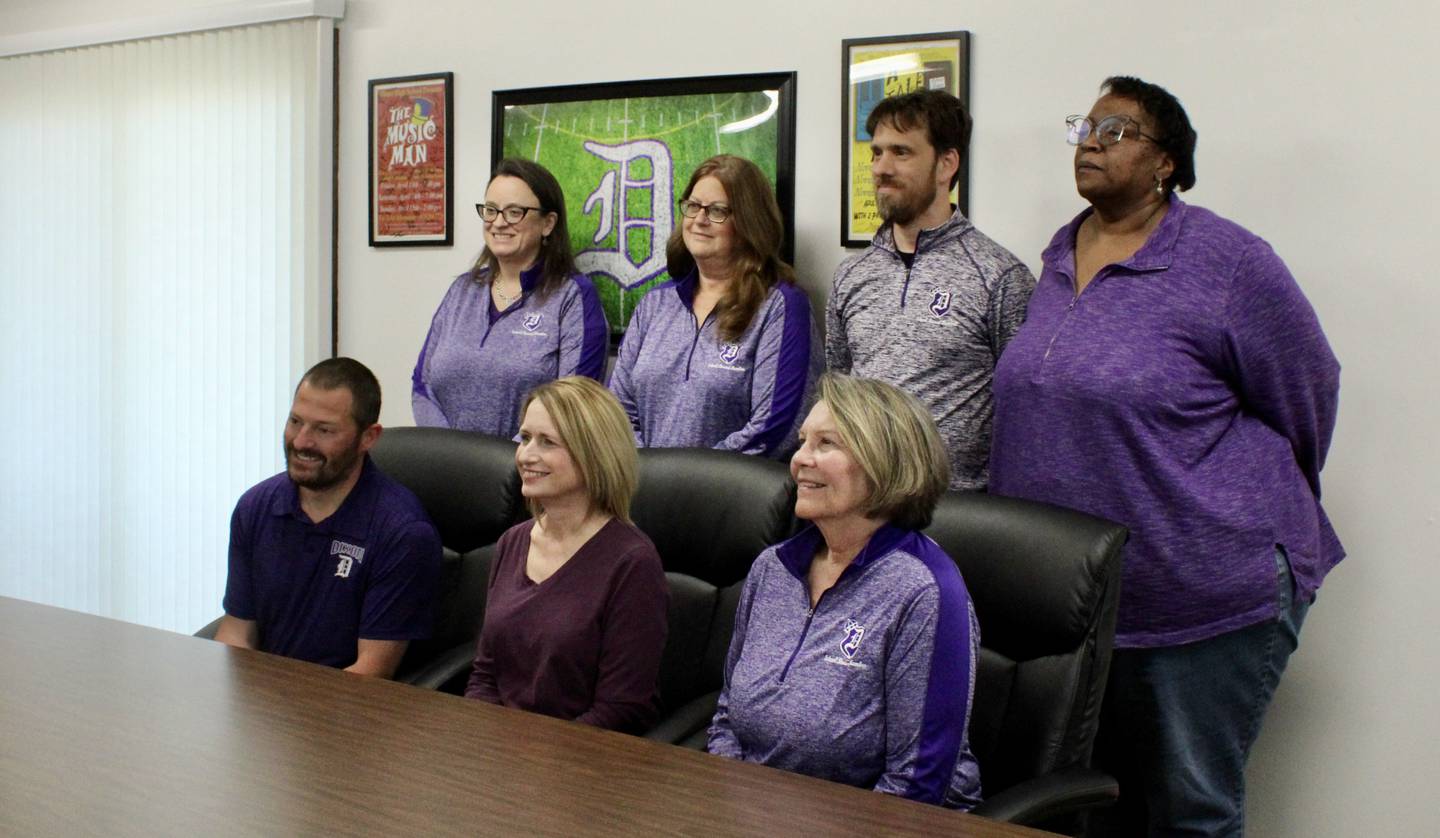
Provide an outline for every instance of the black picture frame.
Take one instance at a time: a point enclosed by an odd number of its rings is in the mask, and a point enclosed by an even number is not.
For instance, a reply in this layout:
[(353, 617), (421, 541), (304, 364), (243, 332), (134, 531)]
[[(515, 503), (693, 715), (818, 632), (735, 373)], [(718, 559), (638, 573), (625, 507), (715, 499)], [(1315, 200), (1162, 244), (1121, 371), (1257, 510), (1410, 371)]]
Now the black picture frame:
[[(863, 126), (873, 104), (886, 96), (918, 89), (948, 89), (970, 109), (970, 34), (967, 30), (906, 35), (844, 39), (841, 46), (841, 97), (840, 242), (846, 248), (867, 247), (880, 223), (874, 208), (873, 191), (868, 172), (868, 136)], [(968, 216), (969, 154), (967, 148), (962, 155), (957, 187), (952, 197), (961, 211)]]
[[(734, 75), (654, 79), (493, 91), (492, 105), (491, 170), (509, 153), (542, 163), (555, 174), (565, 192), (569, 228), (580, 269), (589, 275), (600, 293), (614, 337), (620, 335), (643, 292), (669, 276), (663, 269), (664, 243), (675, 223), (675, 203), (696, 166), (714, 153), (734, 153), (752, 158), (772, 179), (784, 222), (783, 258), (793, 263), (796, 72), (785, 71)], [(647, 189), (650, 215), (630, 217), (631, 204), (645, 201)], [(662, 202), (656, 192), (668, 183), (670, 194)]]
[[(453, 245), (454, 217), (454, 77), (452, 71), (369, 80), (368, 85), (368, 234), (371, 247), (448, 246)], [(407, 101), (412, 110), (408, 120), (399, 111)]]

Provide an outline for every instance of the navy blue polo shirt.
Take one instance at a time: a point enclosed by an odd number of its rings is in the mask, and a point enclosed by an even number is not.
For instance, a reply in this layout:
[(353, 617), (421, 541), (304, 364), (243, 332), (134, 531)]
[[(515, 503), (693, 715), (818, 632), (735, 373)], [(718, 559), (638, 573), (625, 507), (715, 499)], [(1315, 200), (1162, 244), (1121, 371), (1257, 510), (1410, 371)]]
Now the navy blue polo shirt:
[(442, 554), (439, 536), (415, 495), (386, 476), (366, 456), (359, 479), (337, 511), (319, 524), (312, 523), (300, 506), (297, 487), (284, 472), (255, 485), (241, 497), (232, 516), (228, 579), (223, 604), (227, 615), (258, 623), (260, 650), (335, 667), (348, 667), (357, 659), (357, 639), (412, 640), (430, 636)]

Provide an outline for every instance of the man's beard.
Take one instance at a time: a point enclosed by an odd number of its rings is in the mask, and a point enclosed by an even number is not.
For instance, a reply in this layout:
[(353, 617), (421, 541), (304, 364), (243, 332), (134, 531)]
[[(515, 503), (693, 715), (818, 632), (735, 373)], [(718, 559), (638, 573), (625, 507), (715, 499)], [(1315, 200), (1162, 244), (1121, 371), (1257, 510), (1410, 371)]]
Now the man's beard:
[[(296, 485), (310, 490), (321, 491), (331, 488), (346, 479), (361, 455), (357, 439), (356, 445), (333, 458), (322, 457), (316, 466), (313, 476), (301, 479), (296, 477), (293, 467), (297, 453), (293, 447), (287, 444), (285, 449), (287, 472)], [(318, 453), (313, 451), (305, 453)]]
[[(903, 191), (899, 193), (881, 194), (877, 191), (881, 184), (876, 183), (876, 209), (880, 210), (880, 217), (893, 225), (908, 225), (935, 202), (935, 195), (940, 192), (935, 185), (935, 180), (928, 180), (929, 189), (918, 192)], [(894, 180), (887, 180), (887, 183), (894, 183)]]

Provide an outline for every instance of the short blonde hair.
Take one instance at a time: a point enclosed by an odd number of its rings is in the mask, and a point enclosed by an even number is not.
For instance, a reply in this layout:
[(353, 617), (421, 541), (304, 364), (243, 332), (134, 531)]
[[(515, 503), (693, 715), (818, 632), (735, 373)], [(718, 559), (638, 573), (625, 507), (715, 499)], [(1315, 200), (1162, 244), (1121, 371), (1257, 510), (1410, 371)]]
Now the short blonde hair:
[(928, 527), (939, 499), (949, 486), (949, 457), (932, 416), (913, 396), (885, 382), (828, 372), (819, 381), (819, 401), (825, 401), (840, 435), (871, 485), (864, 512), (867, 517), (884, 519), (900, 527), (917, 530)]
[[(638, 483), (638, 459), (631, 423), (614, 395), (591, 378), (570, 376), (541, 384), (528, 394), (521, 408), (522, 420), (531, 403), (538, 400), (550, 415), (565, 447), (574, 461), (583, 481), (592, 506), (628, 523), (630, 505)], [(535, 501), (526, 501), (534, 517), (542, 511)]]

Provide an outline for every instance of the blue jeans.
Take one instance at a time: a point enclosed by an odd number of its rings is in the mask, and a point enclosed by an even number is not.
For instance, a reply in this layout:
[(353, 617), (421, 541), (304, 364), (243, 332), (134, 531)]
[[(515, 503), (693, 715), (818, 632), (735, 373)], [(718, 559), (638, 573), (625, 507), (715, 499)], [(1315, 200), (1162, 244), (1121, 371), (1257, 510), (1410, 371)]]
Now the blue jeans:
[(1241, 836), (1244, 831), (1244, 768), (1266, 710), (1297, 639), (1310, 603), (1296, 599), (1289, 564), (1283, 551), (1276, 548), (1277, 618), (1193, 643), (1171, 647), (1117, 650), (1114, 655), (1096, 745), (1095, 764), (1118, 778), (1122, 792), (1118, 805), (1092, 819), (1091, 834), (1121, 836)]

